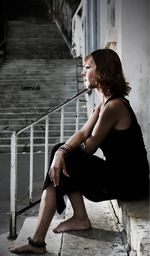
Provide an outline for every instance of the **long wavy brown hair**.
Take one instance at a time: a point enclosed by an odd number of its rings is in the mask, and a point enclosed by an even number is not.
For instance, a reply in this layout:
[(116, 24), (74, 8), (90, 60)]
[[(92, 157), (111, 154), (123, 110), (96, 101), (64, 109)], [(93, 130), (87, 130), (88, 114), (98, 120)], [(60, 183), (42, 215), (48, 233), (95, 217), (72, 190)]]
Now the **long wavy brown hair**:
[(123, 72), (122, 65), (120, 59), (118, 55), (114, 50), (110, 49), (99, 49), (94, 51), (85, 57), (85, 63), (88, 59), (92, 59), (96, 67), (97, 77), (97, 82), (99, 83), (104, 94), (108, 94), (108, 90), (111, 94), (118, 94), (122, 96), (124, 96), (128, 95), (131, 89), (131, 88), (128, 83), (125, 79)]

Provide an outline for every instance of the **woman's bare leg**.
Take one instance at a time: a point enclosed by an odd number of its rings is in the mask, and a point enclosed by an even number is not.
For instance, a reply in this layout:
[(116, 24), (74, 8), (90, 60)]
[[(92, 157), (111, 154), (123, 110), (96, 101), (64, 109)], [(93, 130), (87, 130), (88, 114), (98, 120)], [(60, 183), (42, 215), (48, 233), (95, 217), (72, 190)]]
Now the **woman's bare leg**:
[[(38, 242), (44, 242), (47, 231), (54, 215), (56, 210), (56, 193), (54, 188), (53, 185), (48, 186), (43, 192), (40, 205), (38, 218), (37, 227), (34, 234), (32, 238), (33, 241)], [(45, 252), (46, 251), (45, 247), (41, 248), (34, 247), (29, 244), (25, 245), (24, 245), (11, 250), (10, 251), (14, 253), (35, 253), (40, 254)]]
[(91, 228), (91, 224), (87, 214), (83, 198), (82, 194), (79, 192), (74, 192), (68, 195), (70, 201), (73, 208), (74, 213), (72, 217), (69, 219), (61, 223), (53, 230), (55, 233), (59, 233), (71, 230), (86, 230)]

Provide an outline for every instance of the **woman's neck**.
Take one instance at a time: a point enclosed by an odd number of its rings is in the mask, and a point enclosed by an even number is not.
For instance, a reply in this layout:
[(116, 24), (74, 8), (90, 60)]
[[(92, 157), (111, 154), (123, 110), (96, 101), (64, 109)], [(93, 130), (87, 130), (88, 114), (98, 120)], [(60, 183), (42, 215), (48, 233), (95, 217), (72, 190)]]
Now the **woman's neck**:
[(112, 94), (104, 95), (106, 94), (102, 93), (103, 92), (99, 89), (96, 89), (96, 91), (98, 95), (101, 100), (102, 104), (106, 104), (105, 103), (110, 97), (112, 97)]

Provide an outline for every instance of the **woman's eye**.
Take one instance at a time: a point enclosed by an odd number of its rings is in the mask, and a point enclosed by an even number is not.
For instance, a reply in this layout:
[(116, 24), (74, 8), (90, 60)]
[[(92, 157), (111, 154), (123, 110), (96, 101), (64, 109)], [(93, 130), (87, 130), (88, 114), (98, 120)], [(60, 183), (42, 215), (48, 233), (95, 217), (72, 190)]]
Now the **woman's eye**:
[(83, 71), (85, 71), (89, 69), (91, 67), (88, 65), (84, 66), (83, 67)]

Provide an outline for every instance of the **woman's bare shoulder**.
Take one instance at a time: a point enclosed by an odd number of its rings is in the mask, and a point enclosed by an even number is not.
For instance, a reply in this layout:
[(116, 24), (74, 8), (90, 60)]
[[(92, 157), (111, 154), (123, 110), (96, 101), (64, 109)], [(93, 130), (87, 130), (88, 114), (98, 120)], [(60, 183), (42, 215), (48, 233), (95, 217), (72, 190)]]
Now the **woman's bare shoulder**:
[(120, 98), (116, 98), (111, 100), (106, 104), (106, 107), (111, 108), (115, 110), (116, 108), (118, 111), (118, 108), (126, 108), (125, 105), (125, 101)]
[(124, 102), (120, 99), (116, 98), (118, 99), (114, 99), (110, 101), (109, 101), (106, 107), (108, 109), (109, 113), (115, 117), (116, 117), (116, 121), (117, 121), (114, 128), (119, 129), (125, 129), (129, 127), (131, 123), (131, 115), (129, 109), (126, 107), (125, 102)]

